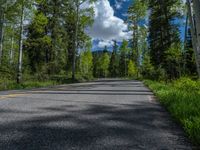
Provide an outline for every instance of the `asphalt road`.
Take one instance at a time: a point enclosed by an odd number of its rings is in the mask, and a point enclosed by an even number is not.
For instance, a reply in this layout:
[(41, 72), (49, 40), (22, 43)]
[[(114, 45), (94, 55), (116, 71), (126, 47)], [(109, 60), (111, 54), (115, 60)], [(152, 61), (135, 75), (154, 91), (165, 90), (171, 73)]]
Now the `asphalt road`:
[(139, 81), (115, 80), (109, 80), (101, 80), (96, 82), (57, 86), (56, 87), (22, 91), (12, 91), (0, 92), (0, 150), (141, 150), (171, 150), (176, 149), (180, 150), (187, 149), (193, 149), (184, 134), (183, 130), (176, 124), (172, 120), (167, 112), (155, 101), (152, 93)]

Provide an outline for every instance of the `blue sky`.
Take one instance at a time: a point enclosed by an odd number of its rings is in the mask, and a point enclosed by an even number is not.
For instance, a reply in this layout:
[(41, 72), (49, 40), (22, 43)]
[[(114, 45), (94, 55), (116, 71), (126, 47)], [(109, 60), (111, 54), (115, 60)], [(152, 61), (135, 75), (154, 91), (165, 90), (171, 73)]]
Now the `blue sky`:
[(125, 19), (127, 18), (123, 15), (126, 14), (129, 6), (132, 2), (134, 0), (109, 0), (110, 3), (112, 7), (115, 11), (115, 15), (120, 18)]
[(132, 33), (128, 30), (128, 25), (124, 22), (126, 17), (125, 16), (127, 12), (127, 10), (132, 0), (98, 0), (97, 2), (93, 4), (93, 5), (95, 12), (94, 23), (92, 27), (88, 30), (88, 34), (92, 37), (93, 41), (93, 50), (99, 50), (104, 48), (105, 46), (112, 47), (113, 43), (113, 40), (120, 42), (124, 39), (129, 39)]
[[(99, 0), (93, 5), (95, 12), (94, 24), (92, 27), (89, 31), (89, 35), (92, 37), (93, 41), (93, 50), (100, 50), (104, 49), (105, 46), (112, 47), (113, 43), (113, 40), (115, 40), (119, 42), (119, 43), (124, 39), (130, 39), (132, 33), (128, 30), (128, 26), (123, 22), (126, 20), (126, 16), (127, 10), (130, 5), (134, 0)], [(184, 34), (184, 27), (180, 28), (181, 32), (181, 37), (183, 40)]]

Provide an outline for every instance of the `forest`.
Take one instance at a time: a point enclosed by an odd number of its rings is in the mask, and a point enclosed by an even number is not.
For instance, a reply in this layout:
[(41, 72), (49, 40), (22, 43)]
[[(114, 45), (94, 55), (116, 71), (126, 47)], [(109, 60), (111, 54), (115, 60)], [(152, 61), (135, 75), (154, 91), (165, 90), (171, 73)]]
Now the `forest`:
[[(89, 80), (94, 78), (113, 77), (119, 77), (144, 78), (158, 80), (171, 80), (179, 78), (183, 76), (189, 76), (193, 78), (198, 78), (199, 62), (192, 43), (192, 32), (188, 17), (188, 9), (186, 4), (180, 0), (171, 0), (166, 2), (156, 1), (135, 0), (127, 11), (127, 23), (132, 34), (129, 40), (125, 39), (120, 42), (113, 40), (113, 48), (109, 48), (105, 46), (104, 50), (92, 50), (92, 38), (87, 34), (87, 30), (93, 23), (94, 11), (90, 4), (96, 1), (78, 0), (74, 1), (48, 0), (38, 0), (32, 1), (26, 0), (21, 0), (11, 1), (1, 0), (0, 11), (0, 18), (1, 22), (0, 27), (0, 77), (2, 82), (11, 82), (20, 84), (29, 81), (56, 81), (77, 80), (84, 79)], [(185, 23), (185, 36), (183, 40), (180, 31), (181, 21)], [(83, 8), (82, 6), (85, 2), (88, 7)], [(148, 24), (143, 24), (144, 20), (148, 20)]]
[(200, 95), (200, 24), (200, 0), (133, 0), (127, 11), (125, 22), (131, 35), (129, 39), (124, 39), (120, 41), (113, 39), (112, 46), (106, 46), (102, 49), (93, 49), (93, 38), (88, 34), (87, 30), (93, 26), (94, 20), (95, 12), (92, 6), (98, 0), (0, 0), (0, 90), (17, 89), (40, 87), (59, 84), (88, 81), (100, 78), (122, 78), (143, 80), (145, 84), (151, 88), (160, 100), (162, 104), (166, 106), (176, 120), (181, 123), (186, 132), (195, 144), (199, 144), (200, 138), (200, 103), (199, 99)]

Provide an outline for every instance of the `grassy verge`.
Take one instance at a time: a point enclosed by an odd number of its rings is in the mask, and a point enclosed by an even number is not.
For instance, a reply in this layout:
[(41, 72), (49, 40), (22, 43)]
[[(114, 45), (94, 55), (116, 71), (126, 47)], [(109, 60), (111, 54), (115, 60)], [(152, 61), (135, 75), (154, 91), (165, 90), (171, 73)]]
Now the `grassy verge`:
[(78, 77), (74, 82), (71, 78), (67, 78), (62, 76), (55, 76), (53, 77), (49, 80), (40, 81), (36, 80), (33, 79), (33, 80), (30, 79), (20, 84), (17, 84), (16, 81), (11, 80), (7, 79), (0, 79), (0, 91), (6, 90), (10, 90), (27, 89), (36, 88), (47, 87), (57, 85), (66, 84), (77, 83), (91, 81), (94, 79), (88, 79), (82, 78), (78, 76), (76, 77)]
[(58, 83), (54, 81), (46, 81), (42, 82), (36, 81), (30, 81), (24, 82), (20, 84), (15, 83), (17, 82), (11, 81), (3, 81), (5, 82), (0, 82), (0, 91), (6, 90), (10, 90), (23, 89), (37, 88), (46, 87), (54, 85), (57, 85)]
[(156, 95), (161, 103), (165, 106), (174, 118), (181, 124), (188, 135), (194, 144), (200, 146), (200, 81), (192, 81), (191, 79), (187, 78), (183, 78), (170, 83), (159, 82), (147, 80), (143, 82), (149, 87), (149, 88), (153, 90)]

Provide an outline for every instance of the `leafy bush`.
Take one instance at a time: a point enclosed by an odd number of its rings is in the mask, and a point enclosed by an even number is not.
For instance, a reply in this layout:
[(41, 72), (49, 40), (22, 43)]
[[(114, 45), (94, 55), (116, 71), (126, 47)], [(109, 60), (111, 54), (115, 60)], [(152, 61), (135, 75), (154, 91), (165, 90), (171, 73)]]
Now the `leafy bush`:
[(131, 59), (128, 64), (128, 76), (131, 77), (137, 77), (137, 71), (138, 73), (137, 68), (135, 64)]
[(180, 90), (190, 91), (191, 92), (195, 92), (200, 90), (200, 84), (199, 84), (200, 82), (198, 82), (194, 81), (189, 78), (184, 77), (182, 78), (181, 78), (173, 82), (175, 83), (173, 83), (174, 87), (175, 87)]

